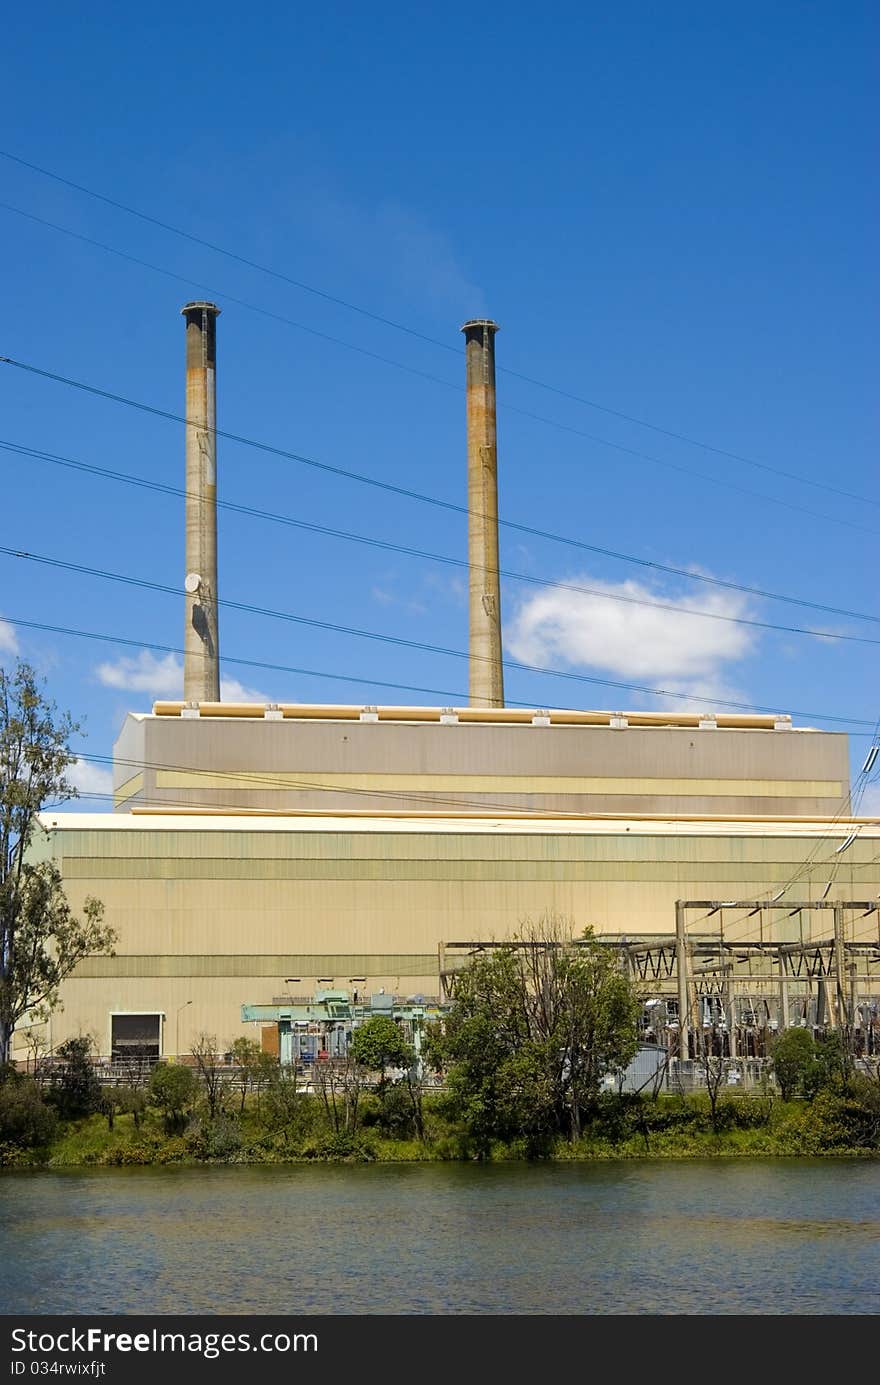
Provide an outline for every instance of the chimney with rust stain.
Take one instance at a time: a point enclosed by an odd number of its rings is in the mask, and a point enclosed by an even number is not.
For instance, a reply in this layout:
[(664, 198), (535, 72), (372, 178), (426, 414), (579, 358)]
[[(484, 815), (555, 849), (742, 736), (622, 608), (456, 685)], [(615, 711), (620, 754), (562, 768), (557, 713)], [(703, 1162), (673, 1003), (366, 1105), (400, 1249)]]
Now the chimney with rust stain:
[(468, 451), (469, 663), (469, 702), (474, 707), (504, 707), (502, 661), (498, 540), (496, 410), (494, 340), (499, 325), (490, 320), (469, 320), (462, 328), (466, 341), (467, 434)]
[(184, 667), (184, 699), (188, 702), (220, 702), (219, 667), (216, 474), (216, 320), (221, 309), (209, 302), (189, 302), (181, 310), (186, 323), (186, 547)]

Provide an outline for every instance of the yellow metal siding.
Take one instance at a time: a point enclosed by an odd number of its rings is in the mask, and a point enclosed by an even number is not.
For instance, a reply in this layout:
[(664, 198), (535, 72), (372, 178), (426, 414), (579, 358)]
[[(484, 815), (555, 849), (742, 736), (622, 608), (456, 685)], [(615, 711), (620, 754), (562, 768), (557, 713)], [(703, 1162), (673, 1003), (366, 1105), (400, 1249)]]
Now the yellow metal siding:
[[(273, 831), (249, 832), (246, 828), (233, 831), (67, 830), (57, 835), (55, 851), (65, 859), (65, 873), (74, 862), (85, 862), (76, 868), (87, 874), (92, 862), (130, 860), (139, 865), (151, 860), (171, 861), (175, 865), (186, 860), (259, 862), (276, 861), (379, 861), (392, 872), (397, 861), (438, 861), (451, 870), (460, 862), (480, 860), (637, 861), (705, 861), (744, 860), (759, 863), (777, 861), (801, 862), (822, 835), (809, 838), (796, 836), (680, 833), (671, 828), (629, 835), (624, 823), (616, 833), (561, 833), (537, 828), (522, 833), (492, 832), (403, 832)], [(874, 859), (880, 846), (876, 837), (866, 836), (855, 841), (847, 852), (848, 859)], [(842, 839), (839, 826), (833, 839), (825, 839), (825, 855)]]
[(822, 780), (706, 778), (587, 777), (574, 774), (553, 776), (535, 775), (364, 773), (320, 773), (268, 771), (259, 772), (159, 770), (155, 773), (156, 788), (221, 789), (231, 788), (258, 793), (265, 799), (267, 788), (275, 790), (315, 786), (322, 789), (410, 793), (453, 792), (482, 795), (499, 793), (535, 795), (548, 794), (686, 796), (697, 797), (840, 798), (848, 787), (839, 780)]
[(437, 969), (437, 951), (427, 954), (403, 954), (249, 955), (245, 954), (160, 956), (152, 955), (133, 955), (89, 958), (80, 963), (75, 972), (75, 979), (154, 977), (205, 977), (274, 978), (280, 988), (282, 979), (293, 974), (310, 977), (327, 975), (346, 978), (352, 975), (410, 974), (429, 973)]
[[(42, 848), (55, 852), (74, 909), (91, 893), (104, 901), (106, 922), (117, 930), (116, 957), (87, 959), (63, 988), (64, 1010), (53, 1018), (55, 1042), (71, 1033), (92, 1032), (103, 1045), (110, 1009), (161, 1009), (170, 1017), (183, 1005), (181, 1044), (205, 1029), (225, 1042), (240, 1032), (240, 1004), (265, 1002), (288, 989), (306, 994), (326, 975), (344, 987), (354, 975), (370, 978), (363, 988), (437, 994), (437, 949), (441, 942), (506, 939), (528, 918), (553, 910), (598, 931), (671, 933), (676, 899), (757, 897), (779, 887), (812, 855), (814, 859), (796, 886), (801, 897), (820, 898), (834, 860), (834, 894), (874, 898), (880, 893), (877, 829), (865, 829), (841, 857), (833, 853), (847, 829), (829, 825), (830, 836), (800, 832), (678, 829), (672, 824), (629, 832), (626, 823), (567, 832), (564, 825), (485, 830), (392, 830), (251, 828), (240, 823), (213, 829), (79, 826), (71, 815)], [(860, 941), (877, 939), (877, 915), (848, 921), (848, 936)], [(757, 919), (738, 925), (726, 910), (725, 932), (757, 930)]]
[[(791, 861), (639, 861), (505, 861), (491, 860), (446, 862), (436, 861), (220, 861), (143, 859), (95, 861), (71, 860), (65, 864), (66, 880), (213, 881), (253, 881), (265, 886), (274, 881), (388, 882), (475, 881), (546, 881), (639, 880), (676, 881), (686, 872), (691, 880), (729, 882), (755, 879), (758, 873), (768, 884), (787, 879), (791, 872)], [(875, 862), (851, 860), (850, 869), (872, 870)]]
[(144, 784), (144, 774), (139, 772), (114, 789), (114, 807), (118, 808), (142, 789)]

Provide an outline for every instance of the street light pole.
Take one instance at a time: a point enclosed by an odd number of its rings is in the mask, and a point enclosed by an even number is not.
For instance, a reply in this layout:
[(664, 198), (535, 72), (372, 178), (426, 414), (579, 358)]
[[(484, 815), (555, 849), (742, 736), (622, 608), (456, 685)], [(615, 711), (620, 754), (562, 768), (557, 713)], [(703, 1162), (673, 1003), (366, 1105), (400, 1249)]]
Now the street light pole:
[(189, 1000), (178, 1008), (176, 1018), (176, 1045), (175, 1060), (179, 1059), (179, 1029), (180, 1015), (183, 1009), (186, 1008), (194, 1002)]

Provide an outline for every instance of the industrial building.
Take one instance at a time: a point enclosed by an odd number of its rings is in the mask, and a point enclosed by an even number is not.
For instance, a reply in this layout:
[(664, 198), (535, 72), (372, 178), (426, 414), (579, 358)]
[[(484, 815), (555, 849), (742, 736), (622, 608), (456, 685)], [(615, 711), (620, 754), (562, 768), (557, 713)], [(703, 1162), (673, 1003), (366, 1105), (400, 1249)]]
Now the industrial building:
[[(241, 1031), (241, 1007), (329, 988), (437, 997), (448, 956), (460, 964), (467, 956), (448, 944), (510, 938), (529, 917), (555, 910), (606, 935), (652, 935), (674, 943), (676, 906), (679, 900), (748, 900), (782, 888), (816, 847), (825, 862), (852, 829), (846, 822), (690, 818), (427, 817), (183, 814), (62, 814), (48, 817), (46, 848), (58, 862), (74, 905), (90, 892), (104, 901), (107, 918), (119, 932), (115, 956), (87, 958), (64, 988), (64, 1013), (55, 1017), (55, 1032), (92, 1032), (108, 1053), (120, 1013), (162, 1015), (163, 1051), (184, 1048), (204, 1029), (225, 1043)], [(867, 899), (880, 897), (880, 826), (865, 823), (836, 874), (835, 898)], [(767, 917), (779, 941), (797, 942), (799, 922), (784, 910)], [(852, 941), (877, 942), (877, 914), (847, 921)], [(829, 868), (799, 882), (798, 896), (820, 900)], [(753, 920), (729, 935), (757, 935)], [(731, 907), (729, 920), (745, 911)]]
[(63, 1009), (52, 1017), (50, 1042), (89, 1032), (105, 1055), (139, 1044), (158, 1054), (184, 1054), (202, 1031), (216, 1036), (222, 1048), (241, 1033), (260, 1034), (273, 1051), (290, 1047), (297, 1019), (369, 1002), (411, 1018), (442, 1001), (473, 950), (515, 937), (526, 920), (557, 914), (615, 944), (639, 981), (693, 1029), (719, 1005), (735, 1048), (749, 1027), (776, 1027), (793, 1016), (873, 1029), (880, 987), (880, 824), (850, 817), (847, 735), (793, 726), (789, 717), (505, 708), (502, 676), (494, 384), (494, 322), (465, 323), (468, 432), (471, 702), (467, 708), (223, 704), (219, 699), (215, 429), (216, 307), (197, 302), (186, 306), (187, 472), (184, 699), (127, 716), (115, 747), (113, 813), (47, 813), (31, 852), (57, 861), (73, 908), (97, 895), (118, 938), (114, 955), (85, 959), (63, 988)]

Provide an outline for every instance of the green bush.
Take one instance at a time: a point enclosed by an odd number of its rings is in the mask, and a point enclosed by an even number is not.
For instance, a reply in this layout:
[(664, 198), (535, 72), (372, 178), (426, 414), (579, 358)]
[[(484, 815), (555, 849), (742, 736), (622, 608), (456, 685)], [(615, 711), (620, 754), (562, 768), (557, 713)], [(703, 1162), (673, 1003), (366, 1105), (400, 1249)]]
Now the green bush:
[(761, 1128), (768, 1125), (772, 1116), (773, 1103), (771, 1098), (743, 1094), (739, 1096), (725, 1095), (719, 1099), (716, 1111), (717, 1130), (750, 1129)]
[(382, 1110), (382, 1104), (378, 1095), (372, 1092), (364, 1092), (360, 1098), (358, 1109), (358, 1118), (363, 1127), (370, 1128), (378, 1126)]
[(811, 1095), (817, 1084), (818, 1074), (815, 1043), (811, 1032), (803, 1027), (792, 1027), (781, 1032), (774, 1041), (772, 1048), (772, 1061), (774, 1074), (783, 1100), (788, 1101), (797, 1096)]
[(186, 1151), (192, 1156), (203, 1160), (232, 1161), (241, 1151), (243, 1144), (243, 1136), (239, 1121), (229, 1116), (221, 1116), (212, 1121), (205, 1121), (196, 1129), (187, 1133), (185, 1140)]
[(100, 1109), (106, 1118), (109, 1130), (114, 1130), (116, 1114), (131, 1114), (136, 1130), (140, 1127), (141, 1119), (146, 1107), (146, 1096), (140, 1088), (121, 1086), (105, 1086), (102, 1090)]
[(376, 1151), (372, 1143), (360, 1132), (339, 1131), (327, 1134), (304, 1145), (301, 1150), (302, 1157), (326, 1160), (334, 1162), (373, 1162), (376, 1157)]
[(303, 1138), (314, 1126), (316, 1104), (314, 1098), (301, 1090), (290, 1071), (276, 1064), (270, 1073), (261, 1097), (260, 1109), (262, 1121), (269, 1130), (283, 1134), (288, 1141)]
[(106, 1151), (101, 1160), (104, 1165), (113, 1167), (144, 1166), (159, 1164), (176, 1163), (186, 1158), (188, 1154), (184, 1141), (180, 1138), (167, 1140), (156, 1134), (148, 1134), (133, 1142), (114, 1147)]
[(647, 1126), (647, 1105), (638, 1093), (626, 1093), (606, 1092), (599, 1095), (590, 1110), (588, 1119), (584, 1121), (584, 1132), (621, 1144), (635, 1133), (641, 1133)]
[(874, 1084), (866, 1083), (863, 1088), (860, 1083), (851, 1093), (843, 1094), (827, 1089), (820, 1090), (810, 1104), (808, 1122), (819, 1150), (880, 1149), (880, 1094), (875, 1096)]
[(703, 1128), (708, 1120), (708, 1103), (698, 1098), (673, 1097), (645, 1103), (646, 1124), (651, 1133), (663, 1133), (678, 1130), (693, 1130)]
[(405, 1080), (395, 1083), (386, 1083), (378, 1097), (367, 1096), (361, 1100), (360, 1119), (365, 1126), (374, 1125), (387, 1137), (404, 1140), (414, 1138), (418, 1133), (416, 1126), (416, 1115), (411, 1094)]
[(135, 1128), (139, 1128), (147, 1104), (145, 1091), (141, 1088), (121, 1086), (113, 1089), (117, 1110), (123, 1113), (132, 1115)]
[(842, 1035), (836, 1031), (831, 1031), (815, 1041), (815, 1074), (812, 1081), (809, 1095), (825, 1087), (839, 1091), (846, 1086), (851, 1072), (851, 1063)]
[(15, 1076), (0, 1083), (0, 1142), (19, 1149), (40, 1147), (50, 1143), (57, 1126), (57, 1118), (55, 1112), (47, 1106), (35, 1081), (30, 1078)]
[(92, 1062), (92, 1040), (84, 1036), (69, 1039), (58, 1047), (55, 1057), (61, 1061), (55, 1066), (52, 1085), (47, 1095), (61, 1118), (67, 1120), (85, 1117), (101, 1109), (102, 1101), (101, 1087)]
[(198, 1084), (193, 1072), (188, 1066), (159, 1063), (152, 1070), (149, 1087), (149, 1101), (163, 1113), (166, 1133), (170, 1134), (183, 1129), (197, 1092)]

